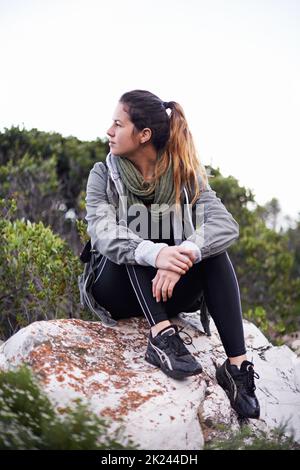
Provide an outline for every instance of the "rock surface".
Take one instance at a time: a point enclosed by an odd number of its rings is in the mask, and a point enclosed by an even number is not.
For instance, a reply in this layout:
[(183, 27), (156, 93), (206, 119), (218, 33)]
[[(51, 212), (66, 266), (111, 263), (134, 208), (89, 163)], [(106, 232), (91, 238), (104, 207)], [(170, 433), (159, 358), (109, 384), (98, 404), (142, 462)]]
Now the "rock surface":
[(294, 332), (283, 336), (283, 340), (285, 344), (291, 348), (297, 355), (298, 356), (300, 356), (300, 331), (296, 331)]
[[(176, 320), (192, 337), (195, 348), (187, 346), (203, 365), (204, 373), (180, 382), (169, 378), (144, 360), (148, 329), (146, 320), (140, 317), (121, 321), (113, 328), (102, 327), (101, 323), (70, 319), (35, 322), (19, 331), (0, 347), (0, 368), (4, 370), (16, 367), (22, 363), (28, 363), (37, 375), (43, 388), (60, 412), (78, 398), (83, 399), (94, 412), (107, 418), (114, 429), (122, 423), (124, 427), (124, 444), (127, 436), (142, 449), (182, 449), (187, 450), (202, 449), (204, 442), (218, 435), (216, 424), (227, 425), (232, 429), (239, 429), (239, 422), (224, 392), (215, 382), (215, 368), (223, 362), (226, 357), (214, 324), (210, 338), (203, 334), (197, 313), (180, 315)], [(257, 394), (261, 407), (261, 420), (251, 420), (251, 427), (267, 431), (288, 420), (289, 429), (294, 430), (296, 439), (300, 442), (300, 359), (287, 346), (273, 347), (253, 324), (244, 321), (248, 358), (253, 361), (260, 378), (256, 380)]]

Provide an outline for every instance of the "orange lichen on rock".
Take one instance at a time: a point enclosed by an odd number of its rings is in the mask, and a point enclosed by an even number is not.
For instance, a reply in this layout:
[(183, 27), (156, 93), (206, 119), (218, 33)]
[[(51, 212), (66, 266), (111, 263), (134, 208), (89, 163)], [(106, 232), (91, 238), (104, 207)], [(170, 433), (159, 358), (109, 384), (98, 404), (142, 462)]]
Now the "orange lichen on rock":
[(161, 390), (154, 390), (147, 394), (143, 394), (133, 390), (130, 390), (125, 392), (125, 393), (120, 399), (119, 404), (115, 407), (107, 407), (102, 410), (101, 413), (104, 417), (109, 417), (115, 420), (121, 419), (123, 417), (127, 415), (130, 411), (134, 411), (150, 399), (161, 394)]

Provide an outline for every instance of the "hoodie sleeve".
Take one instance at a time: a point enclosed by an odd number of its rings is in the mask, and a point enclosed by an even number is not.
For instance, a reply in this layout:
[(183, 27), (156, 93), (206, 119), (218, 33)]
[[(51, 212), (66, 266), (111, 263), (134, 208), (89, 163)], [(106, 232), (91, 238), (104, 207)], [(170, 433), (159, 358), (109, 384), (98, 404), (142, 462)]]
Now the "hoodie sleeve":
[(239, 225), (221, 201), (217, 196), (215, 191), (213, 191), (208, 183), (204, 191), (201, 178), (199, 182), (202, 190), (198, 199), (195, 204), (194, 211), (196, 215), (196, 224), (194, 232), (180, 246), (185, 246), (195, 251), (197, 258), (195, 262), (196, 263), (204, 259), (221, 253), (229, 248), (239, 237)]
[(86, 194), (86, 215), (85, 219), (88, 225), (87, 231), (91, 239), (92, 247), (112, 261), (117, 264), (137, 264), (156, 267), (155, 261), (157, 256), (161, 249), (168, 245), (164, 243), (155, 243), (149, 240), (144, 240), (131, 230), (124, 225), (120, 225), (117, 221), (117, 211), (113, 204), (109, 203), (106, 190), (107, 184), (107, 170), (102, 162), (97, 162), (90, 172), (87, 183)]

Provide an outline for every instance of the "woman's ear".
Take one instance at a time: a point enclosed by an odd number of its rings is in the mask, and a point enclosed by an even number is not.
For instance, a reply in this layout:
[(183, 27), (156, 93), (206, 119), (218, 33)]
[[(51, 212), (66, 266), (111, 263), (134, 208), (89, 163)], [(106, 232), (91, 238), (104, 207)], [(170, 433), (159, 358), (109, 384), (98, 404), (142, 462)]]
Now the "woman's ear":
[(150, 128), (146, 128), (142, 130), (141, 143), (142, 144), (144, 144), (150, 141), (151, 140), (152, 132)]

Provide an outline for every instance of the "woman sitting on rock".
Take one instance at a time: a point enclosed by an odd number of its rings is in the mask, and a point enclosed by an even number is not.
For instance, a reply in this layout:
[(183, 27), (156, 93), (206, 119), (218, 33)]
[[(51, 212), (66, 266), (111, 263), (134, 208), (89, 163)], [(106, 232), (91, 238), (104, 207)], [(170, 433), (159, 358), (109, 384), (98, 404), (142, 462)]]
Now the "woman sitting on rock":
[(97, 162), (91, 170), (87, 185), (86, 206), (88, 227), (92, 248), (96, 252), (97, 263), (92, 291), (93, 296), (97, 303), (105, 308), (115, 320), (132, 316), (144, 315), (149, 323), (150, 330), (145, 359), (172, 378), (180, 379), (203, 372), (202, 367), (186, 347), (176, 324), (171, 321), (179, 312), (195, 312), (202, 292), (209, 311), (215, 323), (228, 358), (216, 373), (218, 383), (224, 388), (235, 411), (244, 417), (259, 418), (259, 405), (255, 392), (253, 364), (247, 360), (243, 329), (239, 287), (233, 266), (226, 250), (239, 237), (239, 226), (209, 185), (206, 173), (197, 156), (194, 143), (182, 107), (175, 101), (165, 102), (149, 91), (135, 90), (122, 95), (114, 111), (112, 123), (108, 131), (110, 150), (105, 162)]

